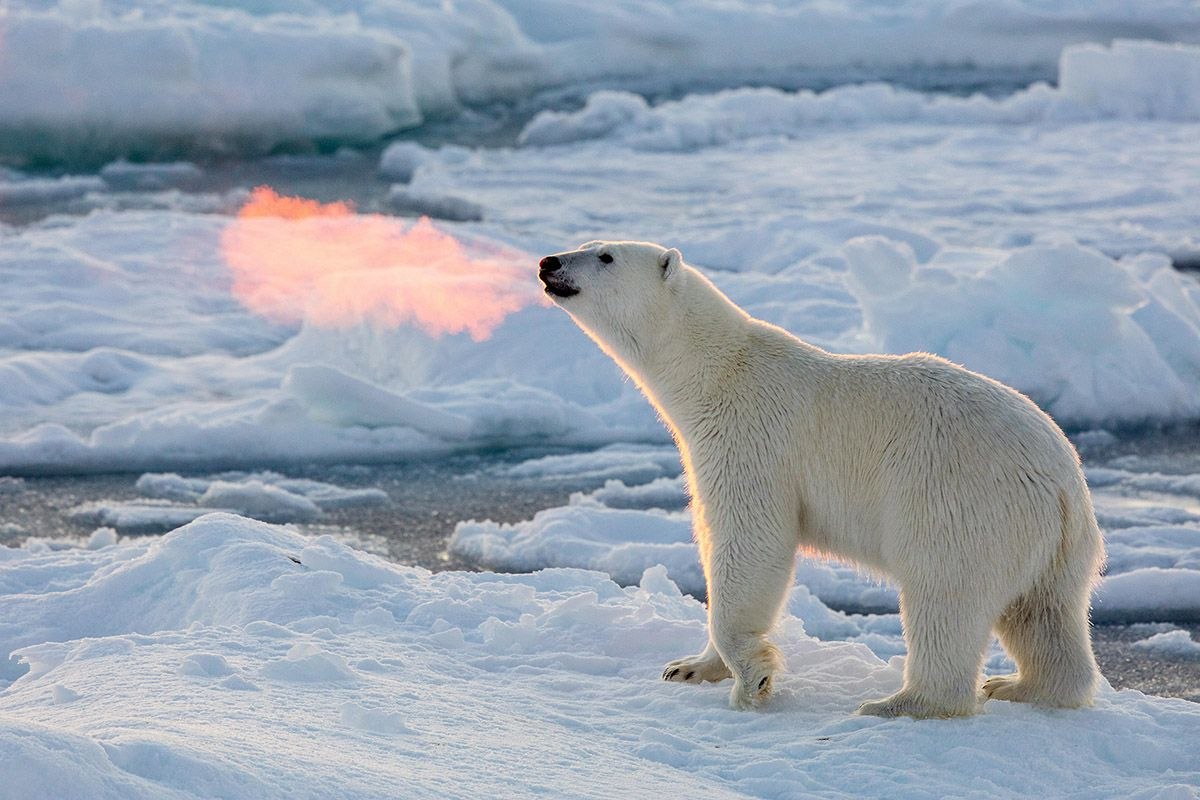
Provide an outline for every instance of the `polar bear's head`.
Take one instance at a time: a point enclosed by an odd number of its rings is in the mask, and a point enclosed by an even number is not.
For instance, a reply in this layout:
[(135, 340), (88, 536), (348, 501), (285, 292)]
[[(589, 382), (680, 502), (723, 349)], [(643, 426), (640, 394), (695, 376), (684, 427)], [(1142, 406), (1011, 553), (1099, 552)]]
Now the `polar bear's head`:
[(613, 242), (591, 241), (574, 250), (547, 256), (539, 262), (539, 275), (547, 294), (595, 338), (608, 340), (620, 334), (635, 336), (660, 320), (668, 309), (676, 283), (683, 268), (682, 256), (678, 250), (644, 242)]

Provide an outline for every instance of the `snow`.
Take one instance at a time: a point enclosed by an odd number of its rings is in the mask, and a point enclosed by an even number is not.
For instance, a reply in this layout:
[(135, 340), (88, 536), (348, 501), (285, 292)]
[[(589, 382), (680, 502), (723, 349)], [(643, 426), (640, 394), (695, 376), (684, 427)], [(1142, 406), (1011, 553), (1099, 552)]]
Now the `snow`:
[(418, 216), (422, 215), (434, 218), (463, 222), (472, 221), (481, 221), (484, 217), (484, 209), (478, 204), (461, 197), (415, 192), (402, 186), (394, 186), (388, 194), (387, 201), (392, 208), (400, 214), (408, 216)]
[(64, 176), (56, 178), (34, 178), (15, 174), (0, 177), (0, 203), (7, 205), (40, 204), (71, 199), (83, 196), (90, 192), (101, 191), (106, 188), (106, 182), (94, 176)]
[[(436, 213), (448, 219), (421, 223), (246, 186), (211, 195), (181, 189), (206, 174), (191, 162), (112, 162), (97, 175), (34, 176), (7, 170), (0, 181), (15, 197), (50, 198), (72, 210), (0, 229), (0, 376), (0, 470), (13, 473), (106, 470), (213, 470), (310, 460), (390, 460), (485, 447), (578, 447), (627, 442), (665, 443), (667, 434), (635, 387), (559, 310), (545, 305), (533, 271), (538, 256), (596, 237), (668, 241), (752, 313), (836, 352), (930, 350), (1013, 384), (1071, 429), (1194, 420), (1200, 413), (1200, 287), (1171, 266), (1200, 258), (1194, 72), (1200, 48), (1192, 44), (1116, 41), (1062, 50), (1059, 87), (1035, 86), (998, 98), (917, 92), (879, 83), (795, 93), (763, 88), (692, 94), (654, 105), (634, 95), (597, 94), (580, 112), (534, 119), (522, 147), (393, 144), (380, 157), (382, 208), (390, 195), (406, 213)], [(580, 13), (556, 44), (528, 6), (503, 11), (487, 3), (493, 43), (536, 29), (520, 47), (554, 47), (607, 33), (624, 6)], [(246, 24), (246, 37), (285, 23), (277, 13), (192, 7), (188, 15), (151, 3), (128, 28)], [(1125, 24), (1165, 24), (1187, 41), (1190, 6), (1137, 11), (1118, 6), (1075, 10), (1115, 36)], [(605, 109), (627, 115), (600, 137), (547, 148), (528, 145), (533, 130), (567, 133)], [(411, 16), (414, 32), (463, 21), (454, 15), (372, 5), (357, 25)], [(122, 25), (74, 11), (32, 11), (21, 5), (9, 14), (15, 21), (54, 16), (124, 35)], [(296, 30), (356, 24), (313, 3), (297, 11)], [(1010, 4), (993, 17), (1046, 21), (1060, 12)], [(894, 10), (899, 28), (940, 11), (906, 5)], [(644, 135), (691, 143), (684, 149), (646, 150)], [(747, 7), (740, 37), (776, 12)], [(778, 14), (851, 13), (796, 6)], [(874, 7), (858, 11), (863, 25), (883, 19)], [(714, 20), (728, 9), (700, 4)], [(673, 6), (656, 10), (667, 28)], [(1176, 87), (1168, 108), (1161, 87)]]
[(86, 541), (85, 547), (92, 550), (99, 549), (116, 544), (118, 540), (118, 532), (114, 529), (110, 527), (99, 527), (92, 532)]
[(1154, 634), (1144, 639), (1134, 642), (1132, 647), (1145, 652), (1169, 656), (1200, 657), (1200, 643), (1194, 641), (1186, 630), (1174, 630)]
[[(603, 571), (623, 586), (635, 583), (644, 570), (661, 564), (683, 592), (703, 598), (706, 584), (691, 535), (691, 516), (683, 509), (688, 501), (675, 463), (669, 475), (661, 477), (645, 469), (645, 457), (656, 450), (607, 448), (588, 454), (532, 459), (505, 468), (505, 474), (541, 481), (554, 477), (554, 467), (563, 469), (562, 475), (604, 484), (593, 490), (573, 493), (568, 505), (539, 511), (531, 520), (515, 523), (469, 520), (458, 523), (448, 546), (451, 552), (485, 568), (509, 572), (523, 572), (552, 567), (574, 567)], [(1094, 466), (1087, 471), (1108, 551), (1107, 570), (1093, 600), (1093, 618), (1100, 622), (1142, 622), (1160, 620), (1200, 620), (1200, 495), (1192, 475), (1170, 475), (1137, 469), (1136, 460), (1126, 469)], [(894, 613), (899, 609), (896, 587), (854, 567), (827, 560), (803, 557), (797, 560), (796, 582), (826, 606), (855, 613)]]
[[(1200, 263), (1200, 11), (1193, 2), (846, 2), (426, 0), (263, 2), (17, 0), (0, 15), (0, 158), (0, 314), (0, 494), (37, 490), (27, 475), (119, 470), (141, 472), (135, 495), (66, 509), (89, 533), (69, 543), (9, 519), (0, 528), (26, 544), (0, 550), (0, 744), (5, 797), (741, 797), (966, 796), (1192, 797), (1200, 787), (1198, 706), (1103, 688), (1094, 710), (1060, 713), (994, 702), (971, 721), (884, 721), (851, 716), (858, 703), (899, 686), (905, 651), (894, 586), (847, 565), (803, 558), (777, 634), (789, 669), (763, 714), (729, 712), (726, 687), (662, 684), (660, 665), (704, 645), (703, 589), (677, 451), (638, 388), (539, 291), (537, 258), (596, 237), (668, 242), (749, 311), (835, 352), (931, 350), (1013, 384), (1055, 415), (1085, 451), (1122, 444), (1131, 427), (1200, 419), (1200, 283), (1175, 267)], [(388, 563), (331, 537), (305, 537), (335, 510), (388, 503), (386, 493), (295, 477), (315, 462), (401, 460), (526, 446), (538, 457), (480, 467), (488, 477), (574, 493), (522, 523), (462, 520), (449, 547), (490, 572), (437, 574)], [(1152, 657), (1187, 657), (1198, 645), (1174, 624), (1200, 620), (1200, 490), (1193, 466), (1130, 457), (1086, 465), (1110, 558), (1093, 603), (1097, 622), (1147, 623), (1135, 648)], [(1014, 669), (994, 642), (984, 657), (989, 673)]]
[[(453, 317), (410, 316), (411, 300), (312, 305), (313, 320), (271, 322), (241, 305), (232, 293), (236, 278), (223, 258), (227, 216), (162, 210), (98, 211), (79, 218), (59, 218), (1, 233), (0, 272), (8, 288), (0, 304), (0, 396), (9, 412), (0, 423), (0, 470), (203, 468), (299, 459), (388, 458), (444, 452), (465, 446), (665, 441), (666, 434), (634, 386), (557, 310), (539, 304), (532, 262), (499, 274), (514, 283), (490, 318), (471, 313), (494, 289), (482, 272), (466, 274), (481, 287), (449, 304)], [(918, 209), (934, 223), (887, 219), (903, 207), (902, 191), (881, 199), (890, 212), (843, 209), (823, 212), (771, 208), (775, 190), (762, 185), (754, 197), (728, 195), (727, 218), (668, 225), (639, 199), (614, 218), (612, 234), (672, 241), (746, 309), (826, 347), (843, 351), (930, 349), (1017, 386), (1070, 426), (1115, 425), (1196, 417), (1200, 355), (1200, 288), (1154, 253), (1112, 257), (1072, 242), (966, 245), (998, 212), (963, 213), (963, 198)], [(519, 242), (525, 253), (557, 249), (584, 238), (586, 205), (526, 194), (534, 183), (556, 182), (571, 166), (554, 158), (539, 169), (528, 150), (484, 153), (466, 163), (438, 163), (450, 195), (487, 194), (480, 204), (502, 210), (476, 231), (453, 230), (469, 242), (496, 242), (533, 223), (545, 232)], [(1182, 184), (1146, 242), (1116, 242), (1111, 233), (1142, 201), (1114, 198), (1103, 213), (1045, 210), (1035, 215), (1038, 228), (1060, 225), (1105, 247), (1182, 247), (1200, 222)], [(663, 193), (681, 192), (674, 204), (711, 204), (712, 188), (686, 184), (679, 170), (633, 152), (593, 150), (614, 188), (642, 167), (664, 180)], [(811, 144), (767, 152), (764, 165), (723, 150), (701, 157), (717, 177), (732, 169), (750, 180), (782, 181), (768, 171), (803, 153), (816, 166), (825, 152)], [(404, 268), (387, 274), (401, 291), (442, 292), (442, 286)], [(1011, 212), (991, 235), (1011, 239), (1040, 236), (1025, 227), (1030, 214)], [(336, 220), (347, 242), (381, 224), (373, 214)], [(263, 220), (293, 242), (311, 234), (307, 221)], [(1094, 167), (1065, 169), (1055, 180), (1055, 193), (1102, 168), (1097, 150)], [(941, 170), (941, 192), (983, 176)], [(385, 315), (384, 321), (353, 323), (343, 315), (356, 308)], [(862, 154), (875, 138), (852, 145), (832, 134), (825, 143)], [(1082, 134), (1051, 134), (1044, 157)], [(1182, 154), (1185, 141), (1172, 134), (1162, 153)], [(295, 287), (294, 314), (314, 289)], [(1121, 144), (1106, 131), (1088, 130), (1105, 146)], [(736, 243), (749, 234), (761, 243), (750, 252)], [(1194, 171), (1175, 170), (1162, 175), (1187, 182)], [(939, 221), (958, 229), (918, 233)], [(960, 140), (963, 158), (980, 151)], [(1070, 338), (1058, 334), (1065, 325), (1080, 331)], [(754, 219), (749, 233), (734, 218)], [(1060, 291), (1069, 275), (1072, 295)]]
[(162, 190), (175, 187), (191, 187), (197, 185), (202, 179), (203, 171), (194, 164), (187, 162), (134, 163), (125, 160), (118, 160), (103, 167), (98, 174), (111, 189), (149, 191)]
[(680, 458), (674, 447), (617, 443), (592, 451), (542, 456), (524, 460), (514, 464), (498, 468), (499, 473), (508, 477), (554, 481), (567, 480), (572, 482), (617, 479), (629, 481), (642, 481), (679, 474)]
[(1195, 121), (1200, 118), (1200, 47), (1144, 41), (1115, 41), (1110, 49), (1092, 44), (1069, 46), (1062, 52), (1056, 89), (1042, 82), (998, 100), (979, 94), (968, 97), (933, 95), (880, 83), (842, 86), (818, 93), (808, 89), (790, 93), (775, 88), (744, 88), (705, 95), (700, 93), (652, 107), (641, 94), (604, 90), (591, 95), (582, 110), (571, 112), (543, 111), (524, 128), (518, 141), (529, 146), (548, 146), (595, 139), (614, 140), (641, 150), (686, 151), (755, 137), (800, 135), (811, 126), (841, 126), (885, 123), (974, 124), (1003, 124), (1058, 123), (1102, 118)]
[[(801, 619), (786, 614), (776, 633), (787, 664), (775, 698), (763, 713), (743, 714), (727, 708), (727, 685), (669, 685), (658, 678), (662, 662), (699, 648), (704, 636), (704, 608), (675, 589), (661, 568), (649, 570), (637, 585), (623, 589), (595, 571), (553, 570), (521, 576), (427, 572), (384, 562), (336, 543), (228, 515), (210, 515), (161, 538), (125, 541), (99, 550), (19, 551), (0, 561), (0, 598), (13, 613), (0, 618), (0, 651), (16, 650), (23, 665), (0, 697), (0, 755), (7, 765), (6, 796), (191, 797), (380, 796), (402, 790), (406, 797), (688, 795), (708, 797), (838, 797), (907, 795), (1018, 797), (1039, 794), (1164, 797), (1192, 791), (1200, 782), (1194, 757), (1200, 721), (1197, 705), (1103, 688), (1092, 710), (1052, 711), (993, 701), (976, 718), (953, 721), (884, 720), (850, 715), (858, 702), (898, 687), (903, 656), (882, 660), (861, 643), (812, 639)], [(789, 608), (803, 608), (819, 626), (855, 625), (798, 594)], [(895, 639), (885, 624), (876, 638)]]
[[(1145, 256), (1115, 261), (1076, 246), (1030, 247), (991, 257), (942, 252), (920, 265), (911, 246), (880, 237), (863, 237), (846, 243), (851, 288), (862, 305), (865, 332), (873, 350), (896, 353), (931, 351), (1025, 391), (1064, 426), (1133, 418), (1162, 419), (1200, 416), (1200, 287), (1180, 274), (1161, 256)], [(1064, 330), (1079, 331), (1078, 336), (1062, 337)]]
[(174, 473), (145, 473), (137, 479), (135, 488), (147, 499), (91, 501), (70, 510), (67, 515), (78, 522), (103, 525), (92, 534), (89, 547), (94, 539), (102, 545), (115, 542), (110, 536), (165, 532), (215, 511), (229, 511), (263, 521), (298, 523), (318, 520), (326, 510), (385, 505), (391, 501), (380, 488), (351, 489), (309, 479), (289, 478), (274, 471), (250, 472), (226, 472), (211, 476), (183, 477)]
[(210, 477), (182, 477), (174, 473), (145, 473), (137, 479), (136, 488), (147, 497), (171, 500), (204, 502), (205, 498), (221, 492), (217, 487), (233, 488), (254, 486), (272, 489), (305, 499), (320, 510), (378, 505), (389, 502), (386, 493), (377, 488), (352, 489), (309, 479), (289, 478), (271, 470), (251, 473), (229, 472)]
[(1200, 49), (1188, 46), (1117, 40), (1110, 50), (1094, 44), (1067, 47), (1062, 54), (1059, 80), (1060, 90), (1064, 96), (1105, 116), (1135, 117), (1167, 119), (1196, 119), (1200, 114)]
[[(104, 153), (154, 153), (154, 147), (197, 146), (216, 151), (234, 149), (264, 152), (288, 140), (324, 138), (365, 141), (417, 122), (421, 116), (413, 98), (407, 47), (395, 37), (362, 28), (347, 16), (266, 15), (258, 18), (241, 10), (195, 6), (175, 9), (166, 3), (148, 3), (139, 11), (107, 9), (68, 2), (41, 10), (42, 3), (22, 3), (6, 9), (0, 83), (0, 142), (28, 156), (46, 158), (91, 158)], [(62, 87), (72, 87), (64, 103)]]
[[(828, 80), (838, 69), (870, 76), (907, 69), (918, 73), (932, 63), (960, 68), (964, 84), (989, 73), (1048, 76), (1065, 45), (1133, 36), (1194, 42), (1200, 37), (1200, 12), (1183, 0), (1143, 5), (1035, 2), (931, 4), (920, 0), (881, 4), (792, 2), (777, 4), (691, 0), (647, 4), (630, 0), (601, 4), (480, 0), (448, 6), (412, 0), (312, 0), (300, 4), (131, 0), (103, 4), (21, 0), (7, 4), (0, 64), (0, 148), (27, 158), (94, 158), (100, 154), (157, 155), (188, 150), (259, 153), (316, 141), (363, 142), (474, 106), (524, 99), (539, 90), (594, 84), (666, 88), (681, 84), (737, 85), (746, 80)], [(1195, 76), (1186, 60), (1153, 59), (1174, 68), (1155, 89)], [(1086, 74), (1098, 57), (1085, 51), (1067, 65)], [(1142, 55), (1123, 54), (1122, 69), (1141, 71)], [(1098, 95), (1104, 108), (1129, 106), (1102, 91)], [(1086, 78), (1075, 86), (1090, 99), (1094, 88)]]

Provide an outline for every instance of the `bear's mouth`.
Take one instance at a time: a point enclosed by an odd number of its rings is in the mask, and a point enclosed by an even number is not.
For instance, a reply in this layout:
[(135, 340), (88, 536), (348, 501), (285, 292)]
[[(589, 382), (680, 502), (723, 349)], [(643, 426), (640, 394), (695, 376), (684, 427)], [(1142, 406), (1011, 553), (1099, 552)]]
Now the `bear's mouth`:
[(572, 285), (553, 278), (553, 273), (547, 272), (540, 272), (539, 277), (545, 286), (544, 290), (546, 293), (555, 297), (564, 298), (579, 294), (579, 289)]

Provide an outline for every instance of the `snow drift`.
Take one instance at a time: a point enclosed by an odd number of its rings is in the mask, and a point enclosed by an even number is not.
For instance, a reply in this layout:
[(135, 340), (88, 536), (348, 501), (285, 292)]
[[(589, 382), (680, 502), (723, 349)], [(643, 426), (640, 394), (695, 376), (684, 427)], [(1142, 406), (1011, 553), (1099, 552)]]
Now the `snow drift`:
[(727, 709), (727, 686), (666, 685), (658, 677), (663, 661), (697, 649), (704, 639), (704, 608), (680, 594), (661, 568), (646, 571), (638, 586), (622, 589), (598, 572), (548, 570), (535, 575), (440, 574), (388, 564), (322, 537), (316, 539), (228, 515), (209, 515), (162, 538), (50, 553), (0, 548), (0, 653), (16, 652), (0, 679), (0, 757), (6, 765), (5, 794), (13, 800), (53, 796), (262, 798), (336, 795), (350, 800), (400, 793), (416, 799), (537, 794), (579, 797), (670, 795), (761, 798), (894, 796), (920, 789), (941, 796), (966, 795), (986, 785), (989, 797), (1082, 793), (1091, 796), (1175, 796), (1200, 782), (1193, 753), (1200, 707), (1187, 702), (1103, 689), (1094, 709), (1057, 713), (993, 700), (976, 719), (921, 722), (852, 717), (858, 701), (896, 689), (903, 658), (879, 659), (864, 642), (885, 650), (898, 634), (894, 619), (882, 621), (860, 641), (820, 641), (805, 633), (806, 621), (827, 634), (857, 632), (856, 622), (830, 613), (800, 589), (789, 606), (806, 617), (785, 616), (777, 633), (787, 668), (767, 713), (745, 714)]

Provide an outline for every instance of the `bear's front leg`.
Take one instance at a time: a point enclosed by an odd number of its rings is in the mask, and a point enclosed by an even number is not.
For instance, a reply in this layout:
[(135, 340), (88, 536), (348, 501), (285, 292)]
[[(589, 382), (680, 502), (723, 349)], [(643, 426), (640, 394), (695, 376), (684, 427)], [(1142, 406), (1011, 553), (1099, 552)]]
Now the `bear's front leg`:
[(774, 676), (782, 664), (780, 653), (766, 638), (777, 618), (793, 579), (796, 538), (783, 521), (770, 519), (760, 512), (755, 519), (736, 523), (737, 515), (724, 524), (720, 516), (710, 513), (711, 549), (708, 591), (710, 637), (713, 645), (732, 674), (734, 681), (729, 704), (737, 710), (760, 706), (772, 693)]
[(710, 639), (704, 651), (696, 655), (671, 661), (665, 666), (662, 677), (666, 681), (691, 683), (718, 682), (731, 677), (731, 673)]

